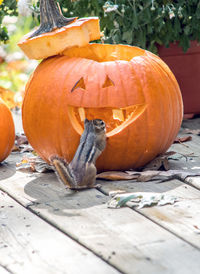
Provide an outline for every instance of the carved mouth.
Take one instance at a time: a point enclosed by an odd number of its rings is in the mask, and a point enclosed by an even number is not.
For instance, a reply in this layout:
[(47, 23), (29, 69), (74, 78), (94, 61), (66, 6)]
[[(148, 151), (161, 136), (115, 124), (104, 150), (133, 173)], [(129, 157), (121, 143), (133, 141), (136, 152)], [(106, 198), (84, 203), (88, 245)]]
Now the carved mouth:
[(101, 119), (105, 122), (106, 126), (106, 137), (110, 137), (120, 132), (136, 120), (146, 110), (147, 105), (145, 104), (139, 104), (131, 106), (130, 106), (123, 108), (113, 109), (115, 108), (86, 108), (80, 107), (68, 106), (68, 113), (71, 123), (73, 127), (80, 136), (83, 132), (84, 128), (84, 121), (86, 117), (88, 120), (97, 119)]

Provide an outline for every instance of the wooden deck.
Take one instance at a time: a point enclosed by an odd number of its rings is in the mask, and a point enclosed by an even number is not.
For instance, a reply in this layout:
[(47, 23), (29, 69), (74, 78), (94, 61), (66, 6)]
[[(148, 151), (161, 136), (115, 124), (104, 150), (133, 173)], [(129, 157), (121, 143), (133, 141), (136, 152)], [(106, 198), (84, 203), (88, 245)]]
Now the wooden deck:
[[(167, 273), (171, 274), (200, 273), (200, 176), (188, 176), (184, 179), (180, 178), (170, 179), (164, 182), (158, 180), (146, 182), (126, 181), (98, 181), (103, 187), (99, 190), (94, 189), (77, 192), (68, 191), (62, 187), (53, 173), (27, 173), (16, 170), (16, 162), (19, 162), (22, 156), (20, 153), (13, 153), (0, 167), (0, 273), (37, 274), (83, 273), (92, 274), (113, 273), (148, 274)], [(128, 192), (142, 191), (146, 192), (169, 193), (181, 198), (174, 205), (156, 206), (139, 209), (128, 207), (117, 209), (111, 209), (107, 207), (107, 202), (111, 198), (107, 195), (114, 190), (124, 190)], [(189, 133), (193, 140), (180, 144), (173, 144), (170, 150), (177, 151), (180, 157), (170, 160), (170, 168), (186, 171), (200, 172), (200, 135)], [(184, 121), (180, 134), (186, 136), (185, 128), (200, 129), (200, 118)]]

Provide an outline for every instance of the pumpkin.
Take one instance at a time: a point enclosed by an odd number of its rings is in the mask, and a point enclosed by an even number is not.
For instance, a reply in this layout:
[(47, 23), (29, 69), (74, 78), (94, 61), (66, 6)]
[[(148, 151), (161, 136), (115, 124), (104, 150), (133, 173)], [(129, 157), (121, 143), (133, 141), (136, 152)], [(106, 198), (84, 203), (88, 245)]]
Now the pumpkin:
[(122, 170), (141, 167), (158, 155), (165, 152), (173, 142), (177, 134), (181, 124), (183, 112), (182, 98), (178, 84), (173, 74), (165, 63), (157, 56), (145, 50), (135, 47), (124, 45), (90, 44), (84, 47), (75, 47), (65, 50), (62, 55), (49, 58), (41, 62), (31, 77), (26, 87), (26, 91), (22, 110), (23, 124), (28, 140), (41, 157), (48, 162), (52, 154), (62, 157), (67, 161), (71, 161), (79, 143), (83, 128), (84, 119), (101, 119), (106, 123), (107, 137), (107, 144), (106, 148), (97, 161), (97, 170)]
[(43, 59), (58, 54), (68, 47), (76, 46), (83, 46), (87, 45), (90, 41), (100, 39), (100, 33), (99, 18), (95, 17), (81, 18), (77, 20), (77, 17), (71, 18), (65, 18), (58, 9), (57, 5), (54, 0), (40, 0), (40, 4), (41, 24), (36, 30), (32, 31), (24, 36), (18, 44), (18, 45), (23, 51), (29, 59)]
[(15, 137), (15, 133), (14, 124), (11, 112), (3, 101), (4, 100), (0, 99), (0, 132), (1, 130), (0, 139), (0, 162), (7, 158), (7, 157), (10, 153), (14, 144)]

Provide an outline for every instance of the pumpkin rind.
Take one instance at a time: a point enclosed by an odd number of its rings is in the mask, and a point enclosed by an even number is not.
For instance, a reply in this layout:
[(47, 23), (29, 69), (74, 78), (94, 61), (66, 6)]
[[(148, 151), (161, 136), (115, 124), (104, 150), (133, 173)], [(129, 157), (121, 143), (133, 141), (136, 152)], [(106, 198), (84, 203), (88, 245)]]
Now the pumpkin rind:
[(26, 55), (29, 59), (43, 59), (60, 53), (69, 47), (78, 46), (83, 46), (87, 45), (90, 41), (99, 39), (101, 35), (100, 34), (99, 17), (89, 17), (87, 18), (81, 18), (70, 24), (63, 27), (47, 33), (31, 38), (29, 38), (31, 34), (30, 32), (22, 38), (18, 45)]
[(3, 101), (0, 98), (0, 132), (1, 130), (0, 139), (0, 162), (7, 158), (7, 157), (10, 153), (13, 147), (15, 138), (15, 133), (14, 124), (11, 112), (10, 111)]
[[(159, 154), (165, 152), (173, 142), (177, 134), (181, 124), (183, 112), (182, 97), (176, 79), (165, 63), (157, 56), (147, 51), (134, 47), (122, 45), (113, 45), (91, 44), (84, 49), (70, 49), (65, 52), (68, 56), (56, 56), (43, 61), (37, 68), (27, 86), (22, 110), (24, 130), (30, 143), (46, 162), (53, 154), (63, 157), (69, 162), (72, 158), (78, 145), (80, 137), (68, 113), (70, 107), (78, 118), (78, 110), (83, 115), (83, 108), (89, 119), (98, 118), (104, 120), (107, 126), (107, 130), (113, 129), (116, 123), (125, 124), (120, 131), (108, 138), (106, 148), (97, 161), (97, 170), (122, 170), (141, 167)], [(125, 113), (125, 122), (133, 115), (135, 110), (137, 117), (126, 126), (120, 113)], [(115, 120), (118, 116), (121, 121)], [(108, 60), (111, 55), (111, 61)]]

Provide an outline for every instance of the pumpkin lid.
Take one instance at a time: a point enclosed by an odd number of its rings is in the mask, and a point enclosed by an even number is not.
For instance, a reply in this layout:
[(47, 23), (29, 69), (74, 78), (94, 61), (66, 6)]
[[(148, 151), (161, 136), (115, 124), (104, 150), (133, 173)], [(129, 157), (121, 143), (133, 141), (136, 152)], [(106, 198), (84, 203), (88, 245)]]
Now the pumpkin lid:
[(66, 49), (71, 47), (76, 46), (80, 47), (85, 46), (91, 41), (99, 39), (101, 35), (100, 34), (99, 17), (89, 17), (87, 18), (81, 18), (70, 24), (62, 27), (63, 28), (58, 28), (50, 32), (44, 33), (34, 37), (29, 38), (33, 32), (29, 33), (22, 38), (18, 45), (27, 56), (28, 58), (33, 59), (43, 59), (60, 53)]

